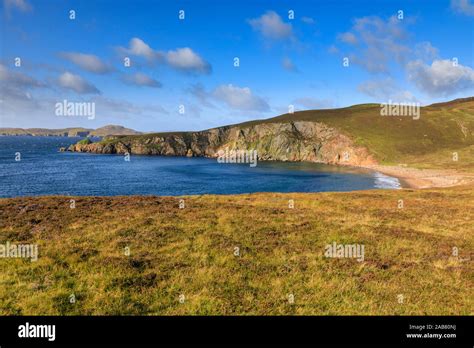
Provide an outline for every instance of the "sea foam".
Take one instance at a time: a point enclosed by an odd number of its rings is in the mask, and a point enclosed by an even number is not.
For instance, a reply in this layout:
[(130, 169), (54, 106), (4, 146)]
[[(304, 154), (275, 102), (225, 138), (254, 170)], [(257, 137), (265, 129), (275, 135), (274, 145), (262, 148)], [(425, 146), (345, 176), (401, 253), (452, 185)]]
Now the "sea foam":
[(374, 185), (376, 188), (385, 189), (401, 189), (401, 184), (399, 180), (397, 178), (388, 176), (383, 174), (379, 172), (375, 172), (373, 175), (375, 179), (375, 181)]

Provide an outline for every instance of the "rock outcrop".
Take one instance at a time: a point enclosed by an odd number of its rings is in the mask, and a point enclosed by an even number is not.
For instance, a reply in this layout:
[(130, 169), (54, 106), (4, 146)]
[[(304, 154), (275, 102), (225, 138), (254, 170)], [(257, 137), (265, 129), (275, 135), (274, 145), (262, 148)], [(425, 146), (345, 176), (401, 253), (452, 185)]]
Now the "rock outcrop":
[(365, 147), (358, 146), (347, 136), (338, 130), (321, 122), (301, 121), (291, 121), (293, 122), (269, 123), (263, 123), (247, 126), (226, 126), (198, 132), (169, 133), (119, 137), (115, 136), (106, 138), (102, 141), (89, 144), (74, 144), (69, 147), (69, 151), (111, 154), (125, 154), (175, 156), (216, 157), (226, 150), (257, 150), (258, 159), (264, 161), (304, 161), (333, 164), (364, 165), (378, 163)]

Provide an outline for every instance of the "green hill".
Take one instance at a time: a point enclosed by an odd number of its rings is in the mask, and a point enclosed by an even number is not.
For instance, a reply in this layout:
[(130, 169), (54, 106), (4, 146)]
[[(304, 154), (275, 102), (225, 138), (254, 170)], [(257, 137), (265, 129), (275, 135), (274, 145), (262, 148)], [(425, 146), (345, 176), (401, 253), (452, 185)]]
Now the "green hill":
[[(298, 112), (292, 115), (286, 114), (262, 122), (314, 121), (322, 122), (338, 129), (349, 135), (359, 145), (366, 147), (382, 164), (392, 164), (405, 163), (422, 167), (442, 167), (459, 168), (474, 166), (474, 97), (421, 107), (420, 117), (417, 121), (410, 117), (380, 117), (381, 106), (376, 104), (359, 105), (347, 108), (328, 110), (319, 110)], [(459, 160), (456, 162), (452, 160), (452, 152), (458, 152)], [(252, 123), (240, 125), (245, 126)]]

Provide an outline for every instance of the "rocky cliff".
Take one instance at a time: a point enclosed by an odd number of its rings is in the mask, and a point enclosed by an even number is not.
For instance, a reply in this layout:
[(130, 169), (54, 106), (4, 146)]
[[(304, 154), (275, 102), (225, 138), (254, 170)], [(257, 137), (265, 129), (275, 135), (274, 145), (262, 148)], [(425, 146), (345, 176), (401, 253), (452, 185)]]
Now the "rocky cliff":
[(221, 127), (198, 132), (194, 132), (151, 134), (136, 136), (109, 137), (100, 142), (76, 144), (69, 146), (69, 151), (111, 154), (126, 154), (176, 156), (216, 157), (226, 150), (257, 150), (258, 160), (269, 161), (275, 160), (282, 161), (304, 161), (334, 164), (358, 165), (375, 164), (375, 159), (366, 148), (355, 145), (351, 139), (340, 131), (321, 122), (300, 121), (277, 123), (263, 123), (246, 126), (241, 125)]

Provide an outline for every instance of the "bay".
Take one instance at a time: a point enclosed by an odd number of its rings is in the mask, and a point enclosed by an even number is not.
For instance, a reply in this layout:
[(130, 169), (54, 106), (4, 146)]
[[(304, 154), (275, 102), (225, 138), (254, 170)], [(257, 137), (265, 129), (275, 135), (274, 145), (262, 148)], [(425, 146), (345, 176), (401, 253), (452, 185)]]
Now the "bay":
[[(304, 192), (349, 191), (371, 189), (395, 189), (400, 188), (399, 180), (369, 170), (312, 163), (266, 162), (258, 162), (257, 167), (251, 167), (247, 164), (219, 164), (216, 159), (200, 158), (145, 156), (132, 155), (128, 163), (122, 155), (59, 152), (59, 147), (66, 147), (80, 140), (80, 138), (16, 136), (2, 136), (0, 140), (0, 197), (34, 196), (43, 195), (78, 195), (101, 196), (128, 195), (163, 195), (172, 196), (206, 194), (234, 194), (260, 192)], [(15, 153), (20, 153), (21, 161), (15, 161)]]

